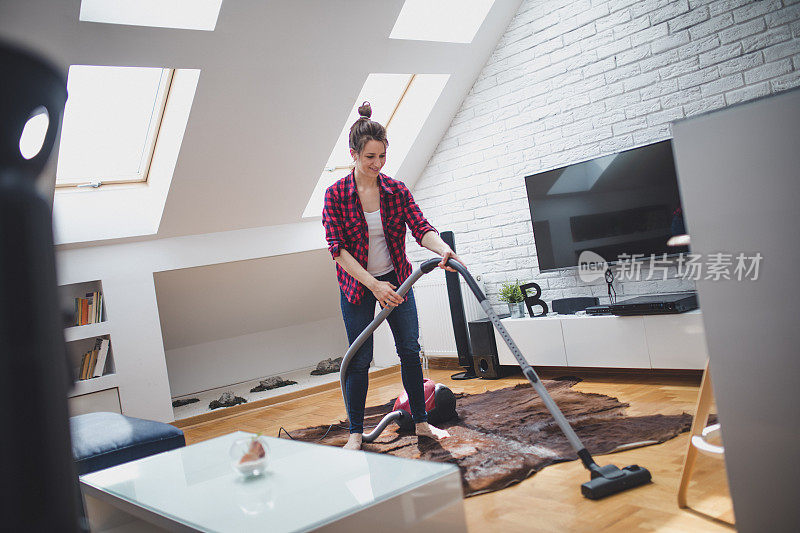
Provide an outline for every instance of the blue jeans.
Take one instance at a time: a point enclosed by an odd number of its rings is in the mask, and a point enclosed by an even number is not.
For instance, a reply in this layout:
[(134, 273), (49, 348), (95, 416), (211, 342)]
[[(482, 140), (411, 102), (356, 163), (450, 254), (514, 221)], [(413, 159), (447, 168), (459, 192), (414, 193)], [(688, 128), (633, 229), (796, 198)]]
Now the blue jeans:
[[(419, 332), (417, 313), (413, 292), (410, 288), (406, 296), (406, 301), (393, 309), (386, 319), (390, 326), (401, 363), (401, 375), (404, 388), (408, 394), (414, 423), (427, 422), (424, 397), (422, 368), (419, 357), (420, 346), (418, 342)], [(348, 367), (345, 382), (345, 393), (347, 400), (347, 409), (350, 422), (350, 433), (363, 433), (363, 419), (368, 386), (368, 370), (373, 357), (373, 336), (371, 335), (360, 347), (352, 358)], [(360, 304), (351, 304), (341, 292), (341, 308), (349, 342), (351, 345), (373, 320), (375, 316), (376, 297), (367, 289)], [(376, 277), (379, 281), (388, 281), (399, 288), (399, 284), (395, 271)]]

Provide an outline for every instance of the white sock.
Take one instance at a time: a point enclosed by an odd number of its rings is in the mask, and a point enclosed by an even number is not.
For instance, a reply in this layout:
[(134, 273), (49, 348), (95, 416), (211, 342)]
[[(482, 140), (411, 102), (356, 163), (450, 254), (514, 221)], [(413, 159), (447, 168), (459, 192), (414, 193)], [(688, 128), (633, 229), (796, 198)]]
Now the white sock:
[(362, 444), (363, 434), (359, 433), (351, 433), (347, 442), (343, 447), (343, 449), (356, 450), (360, 450)]
[(437, 428), (425, 422), (421, 423), (417, 423), (415, 428), (417, 436), (423, 436), (439, 440), (450, 437), (450, 434), (445, 430)]

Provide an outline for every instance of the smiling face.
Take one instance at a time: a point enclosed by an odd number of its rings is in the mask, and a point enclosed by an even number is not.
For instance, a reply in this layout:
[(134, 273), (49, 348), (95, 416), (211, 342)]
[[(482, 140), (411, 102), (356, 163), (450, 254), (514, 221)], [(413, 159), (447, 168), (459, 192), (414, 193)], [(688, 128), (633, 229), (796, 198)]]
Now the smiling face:
[(355, 150), (350, 149), (351, 155), (354, 159), (357, 173), (364, 175), (371, 178), (376, 178), (384, 165), (386, 160), (386, 146), (382, 141), (370, 140), (365, 143), (364, 147), (360, 153), (356, 153)]

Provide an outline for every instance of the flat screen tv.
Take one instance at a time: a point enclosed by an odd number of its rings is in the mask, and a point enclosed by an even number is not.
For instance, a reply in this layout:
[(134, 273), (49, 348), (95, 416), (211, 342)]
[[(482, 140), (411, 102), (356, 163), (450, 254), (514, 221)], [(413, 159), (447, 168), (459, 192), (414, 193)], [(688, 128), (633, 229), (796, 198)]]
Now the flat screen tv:
[(630, 257), (639, 254), (648, 260), (652, 253), (659, 257), (688, 251), (688, 247), (667, 247), (667, 240), (672, 236), (686, 233), (676, 174), (671, 141), (667, 140), (525, 177), (540, 271), (577, 266), (580, 253), (587, 250), (597, 253), (609, 263), (618, 262), (622, 253)]

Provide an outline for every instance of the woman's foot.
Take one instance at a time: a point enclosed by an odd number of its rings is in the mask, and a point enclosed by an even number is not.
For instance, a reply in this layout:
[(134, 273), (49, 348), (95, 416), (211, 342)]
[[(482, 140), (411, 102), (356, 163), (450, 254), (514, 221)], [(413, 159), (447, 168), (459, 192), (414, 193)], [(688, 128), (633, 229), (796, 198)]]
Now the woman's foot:
[(347, 442), (343, 447), (343, 449), (354, 450), (359, 450), (361, 449), (363, 434), (361, 433), (351, 433)]
[(417, 423), (415, 429), (417, 436), (422, 436), (434, 439), (439, 440), (450, 437), (450, 434), (445, 430), (437, 428), (434, 426), (432, 426), (426, 422), (421, 423)]

